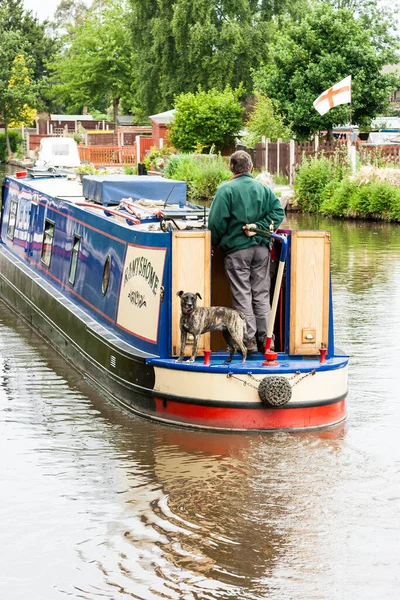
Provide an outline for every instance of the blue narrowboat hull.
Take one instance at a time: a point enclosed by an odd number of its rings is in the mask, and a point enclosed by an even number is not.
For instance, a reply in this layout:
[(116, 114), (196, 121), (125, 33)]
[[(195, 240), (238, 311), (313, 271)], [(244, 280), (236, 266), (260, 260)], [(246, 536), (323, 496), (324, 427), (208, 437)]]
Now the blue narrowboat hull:
[[(342, 353), (332, 351), (323, 365), (317, 357), (290, 357), (287, 352), (280, 353), (277, 366), (264, 367), (262, 355), (257, 355), (242, 365), (237, 359), (228, 367), (223, 363), (227, 353), (213, 353), (209, 368), (199, 357), (193, 365), (175, 363), (171, 327), (171, 308), (173, 301), (172, 236), (170, 230), (154, 233), (152, 228), (157, 219), (148, 218), (148, 226), (135, 225), (129, 213), (124, 220), (112, 216), (111, 201), (103, 206), (98, 198), (94, 207), (78, 188), (60, 183), (8, 178), (3, 189), (0, 255), (0, 297), (107, 396), (135, 413), (167, 423), (214, 429), (250, 430), (299, 430), (333, 426), (346, 417), (347, 373), (348, 358)], [(257, 386), (264, 377), (294, 377), (293, 396), (286, 406), (264, 406), (257, 392)], [(74, 245), (79, 248), (73, 276), (71, 268)], [(149, 308), (151, 319), (139, 317)], [(108, 258), (110, 266), (107, 280), (104, 273)]]

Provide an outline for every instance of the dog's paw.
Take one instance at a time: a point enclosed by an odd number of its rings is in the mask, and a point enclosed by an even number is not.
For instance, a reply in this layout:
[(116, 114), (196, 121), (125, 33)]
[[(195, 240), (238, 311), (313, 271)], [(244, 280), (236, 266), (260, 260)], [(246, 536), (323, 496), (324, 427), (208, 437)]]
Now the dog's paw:
[(182, 363), (183, 361), (183, 357), (179, 357), (174, 361), (177, 363)]
[(190, 357), (187, 362), (190, 363), (194, 363), (195, 361), (195, 357)]

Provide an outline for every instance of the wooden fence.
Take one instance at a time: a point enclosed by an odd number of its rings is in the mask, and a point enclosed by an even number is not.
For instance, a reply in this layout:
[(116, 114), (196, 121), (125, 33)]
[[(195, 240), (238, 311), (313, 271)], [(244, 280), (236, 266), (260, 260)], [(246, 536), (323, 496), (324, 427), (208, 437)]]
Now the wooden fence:
[(292, 140), (289, 142), (271, 142), (267, 141), (256, 145), (253, 155), (253, 159), (254, 165), (257, 170), (266, 170), (272, 174), (279, 174), (284, 175), (292, 182), (296, 168), (301, 163), (303, 156), (315, 156), (324, 153), (325, 157), (333, 154), (340, 145), (336, 142), (296, 142)]
[(400, 166), (400, 144), (396, 145), (378, 146), (361, 145), (358, 147), (360, 160), (362, 165), (387, 166), (391, 166), (387, 163), (391, 163), (395, 166)]
[(90, 163), (96, 166), (110, 166), (133, 165), (137, 164), (136, 151), (136, 146), (89, 146), (79, 145), (79, 155), (81, 161)]

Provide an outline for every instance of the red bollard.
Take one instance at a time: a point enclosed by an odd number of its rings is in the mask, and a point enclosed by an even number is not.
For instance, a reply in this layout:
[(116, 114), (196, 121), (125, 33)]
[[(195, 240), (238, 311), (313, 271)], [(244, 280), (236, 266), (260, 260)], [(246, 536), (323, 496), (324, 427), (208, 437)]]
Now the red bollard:
[(325, 363), (326, 361), (327, 348), (326, 348), (323, 344), (319, 350), (320, 354), (320, 358), (319, 362), (321, 363)]
[(276, 360), (278, 356), (277, 352), (274, 351), (270, 349), (270, 348), (272, 341), (272, 337), (267, 337), (266, 341), (264, 357), (265, 359), (262, 364), (264, 366), (279, 366), (279, 362)]
[(210, 362), (211, 350), (204, 350), (203, 353), (204, 353), (204, 357), (203, 364), (206, 366), (210, 366)]

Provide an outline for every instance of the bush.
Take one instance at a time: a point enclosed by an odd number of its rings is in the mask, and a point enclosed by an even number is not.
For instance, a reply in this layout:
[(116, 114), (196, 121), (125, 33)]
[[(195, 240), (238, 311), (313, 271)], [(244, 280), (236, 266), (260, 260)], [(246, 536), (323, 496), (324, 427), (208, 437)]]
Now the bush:
[(296, 176), (295, 188), (298, 205), (306, 212), (318, 212), (322, 203), (327, 196), (324, 197), (324, 192), (329, 184), (328, 193), (329, 198), (329, 190), (332, 191), (335, 187), (339, 186), (344, 177), (349, 173), (350, 169), (345, 151), (339, 148), (333, 156), (328, 158), (324, 155), (308, 158), (304, 156)]
[(200, 89), (195, 93), (180, 94), (175, 100), (175, 110), (174, 121), (169, 128), (169, 140), (177, 149), (183, 152), (193, 152), (199, 147), (208, 150), (214, 146), (217, 150), (234, 145), (236, 138), (243, 126), (242, 117), (243, 110), (238, 99), (243, 91), (240, 87), (233, 91), (228, 85), (223, 92), (213, 89), (206, 92)]
[(262, 136), (269, 138), (275, 142), (279, 137), (286, 141), (291, 138), (291, 133), (290, 128), (284, 125), (282, 116), (277, 114), (269, 97), (256, 91), (254, 108), (249, 117), (246, 124), (247, 133), (242, 140), (244, 144), (250, 147), (255, 147), (256, 142), (261, 142)]
[(231, 178), (232, 174), (221, 156), (217, 158), (213, 156), (203, 155), (178, 154), (169, 158), (165, 167), (164, 176), (171, 179), (186, 181), (188, 186), (188, 195), (189, 199), (196, 201), (200, 199), (205, 200), (211, 200), (220, 184), (225, 181)]
[[(12, 152), (15, 153), (19, 152), (21, 148), (22, 136), (18, 131), (9, 130), (8, 135), (9, 133), (9, 138)], [(5, 162), (7, 159), (6, 137), (3, 132), (0, 136), (0, 162)]]
[(369, 182), (358, 187), (357, 193), (352, 196), (349, 203), (349, 210), (356, 216), (366, 217), (377, 216), (385, 220), (389, 220), (393, 219), (393, 210), (396, 206), (400, 195), (400, 189), (391, 186), (385, 182)]
[(217, 159), (213, 158), (209, 158), (205, 160), (198, 161), (198, 167), (194, 173), (192, 185), (192, 196), (194, 200), (200, 199), (207, 200), (212, 200), (220, 184), (228, 180), (232, 177), (232, 172), (227, 167), (222, 158), (218, 157)]
[(163, 172), (165, 167), (166, 157), (174, 153), (175, 153), (175, 149), (169, 146), (165, 146), (164, 148), (158, 148), (154, 146), (150, 148), (147, 154), (143, 160), (146, 170), (153, 170)]
[(351, 179), (345, 178), (340, 185), (334, 189), (329, 183), (323, 193), (324, 199), (319, 212), (326, 215), (342, 217), (347, 216), (370, 218), (371, 217), (378, 218), (383, 220), (400, 221), (400, 188), (392, 186), (386, 182), (371, 182), (361, 183), (356, 179)]

